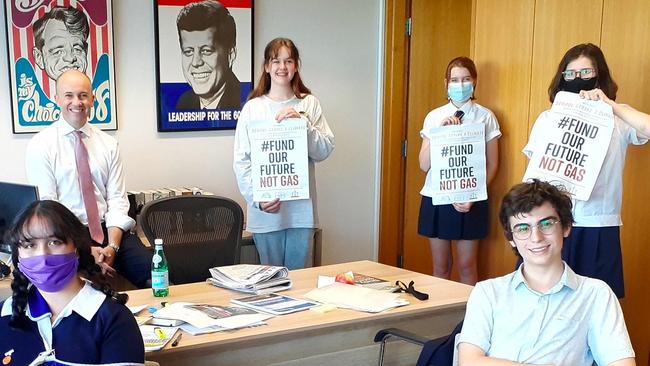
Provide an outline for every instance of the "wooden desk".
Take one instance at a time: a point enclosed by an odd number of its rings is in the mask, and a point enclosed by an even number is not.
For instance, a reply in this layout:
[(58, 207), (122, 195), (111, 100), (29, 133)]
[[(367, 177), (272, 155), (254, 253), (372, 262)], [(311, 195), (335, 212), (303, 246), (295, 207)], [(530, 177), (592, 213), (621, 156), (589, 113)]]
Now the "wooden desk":
[[(406, 294), (402, 295), (411, 301), (410, 305), (379, 314), (372, 314), (340, 309), (322, 314), (312, 311), (305, 311), (269, 319), (266, 326), (195, 336), (184, 334), (178, 347), (167, 347), (163, 350), (147, 354), (146, 359), (159, 362), (162, 366), (175, 365), (335, 365), (340, 366), (377, 364), (378, 347), (372, 340), (378, 330), (390, 327), (397, 327), (431, 337), (447, 334), (463, 317), (467, 298), (471, 290), (469, 286), (368, 261), (361, 261), (292, 271), (290, 275), (294, 285), (293, 289), (282, 293), (299, 297), (315, 287), (318, 274), (332, 276), (349, 270), (392, 281), (400, 280), (407, 282), (414, 279), (416, 288), (431, 295), (429, 301), (420, 301)], [(205, 283), (171, 286), (169, 297), (164, 301), (183, 301), (212, 303), (226, 305), (232, 298), (244, 296), (242, 294), (217, 288)], [(396, 346), (390, 345), (386, 364), (414, 365), (419, 349), (402, 342)], [(154, 298), (150, 289), (129, 292), (129, 305), (152, 304), (160, 302), (162, 298)]]

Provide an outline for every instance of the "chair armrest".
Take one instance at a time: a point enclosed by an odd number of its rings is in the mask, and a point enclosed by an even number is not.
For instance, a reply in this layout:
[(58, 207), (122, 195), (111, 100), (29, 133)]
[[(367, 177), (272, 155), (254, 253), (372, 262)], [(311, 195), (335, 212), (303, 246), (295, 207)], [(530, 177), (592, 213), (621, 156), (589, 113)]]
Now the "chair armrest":
[(386, 328), (388, 329), (383, 329), (377, 332), (374, 338), (374, 342), (383, 342), (387, 341), (391, 337), (395, 337), (401, 340), (418, 345), (422, 346), (431, 339), (429, 339), (407, 331), (396, 328)]

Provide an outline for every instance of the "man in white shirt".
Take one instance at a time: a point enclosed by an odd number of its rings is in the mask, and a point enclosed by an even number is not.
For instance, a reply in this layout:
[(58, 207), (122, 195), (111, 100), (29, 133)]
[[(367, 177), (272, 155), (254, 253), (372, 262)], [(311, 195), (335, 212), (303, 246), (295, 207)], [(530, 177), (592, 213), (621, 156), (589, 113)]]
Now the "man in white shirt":
[(480, 365), (544, 365), (591, 366), (595, 361), (598, 365), (635, 366), (634, 354), (618, 300), (608, 285), (600, 280), (577, 275), (561, 258), (563, 239), (569, 235), (573, 219), (571, 211), (572, 205), (569, 195), (549, 183), (534, 180), (513, 187), (503, 199), (500, 212), (500, 220), (510, 244), (523, 257), (523, 264), (514, 272), (502, 277), (479, 282), (473, 290), (468, 301), (463, 327), (459, 340), (459, 362), (461, 366)]
[(40, 198), (59, 201), (71, 210), (89, 228), (90, 234), (97, 246), (92, 249), (96, 261), (110, 277), (115, 270), (141, 289), (150, 283), (150, 269), (152, 254), (130, 230), (136, 222), (128, 216), (129, 203), (127, 199), (122, 166), (117, 141), (106, 133), (87, 123), (94, 101), (90, 79), (82, 72), (75, 70), (67, 70), (57, 79), (55, 99), (62, 112), (59, 120), (34, 136), (28, 144), (26, 155), (26, 169), (29, 182), (38, 186)]

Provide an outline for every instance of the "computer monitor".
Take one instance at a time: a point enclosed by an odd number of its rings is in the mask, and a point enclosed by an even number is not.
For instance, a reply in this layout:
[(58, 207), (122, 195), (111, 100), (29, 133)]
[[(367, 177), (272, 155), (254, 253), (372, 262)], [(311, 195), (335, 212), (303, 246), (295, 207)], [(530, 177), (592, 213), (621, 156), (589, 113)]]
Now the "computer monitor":
[[(3, 244), (5, 231), (9, 229), (15, 218), (28, 206), (33, 202), (39, 200), (38, 191), (36, 186), (5, 182), (0, 182), (0, 244)], [(1, 245), (0, 250), (6, 251), (8, 249)]]

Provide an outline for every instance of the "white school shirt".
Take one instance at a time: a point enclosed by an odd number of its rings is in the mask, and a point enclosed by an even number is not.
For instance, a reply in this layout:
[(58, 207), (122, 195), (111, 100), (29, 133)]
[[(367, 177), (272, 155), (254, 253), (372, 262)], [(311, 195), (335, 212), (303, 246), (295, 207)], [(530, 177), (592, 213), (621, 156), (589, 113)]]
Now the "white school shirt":
[[(629, 144), (640, 145), (645, 144), (648, 140), (639, 136), (636, 130), (619, 118), (614, 115), (614, 128), (605, 158), (591, 194), (587, 201), (581, 201), (573, 199), (573, 215), (576, 227), (609, 227), (622, 225), (621, 214), (623, 179), (623, 173), (627, 148)], [(540, 141), (543, 129), (556, 128), (548, 117), (550, 110), (546, 110), (539, 115), (532, 129), (528, 142), (522, 151), (530, 160), (536, 144), (545, 143)]]
[(458, 343), (470, 343), (480, 348), (489, 357), (500, 358), (526, 364), (552, 364), (560, 366), (591, 366), (595, 360), (598, 365), (607, 365), (618, 360), (635, 356), (625, 324), (623, 313), (617, 298), (608, 285), (603, 281), (578, 275), (564, 262), (564, 271), (558, 283), (544, 294), (530, 288), (522, 274), (523, 264), (516, 271), (505, 276), (479, 282), (472, 291), (468, 300), (463, 326)]
[[(454, 115), (458, 109), (465, 113), (462, 119), (462, 124), (484, 124), (485, 128), (485, 139), (486, 143), (501, 136), (500, 128), (497, 120), (493, 113), (488, 109), (470, 100), (459, 108), (458, 108), (450, 102), (429, 112), (425, 118), (422, 130), (420, 132), (421, 138), (429, 138), (428, 134), (431, 129), (436, 127), (440, 127), (443, 120), (448, 117)], [(434, 193), (429, 187), (431, 187), (432, 173), (430, 168), (426, 175), (425, 183), (420, 193), (422, 196), (432, 197)]]
[[(334, 136), (323, 114), (318, 99), (312, 95), (307, 95), (302, 99), (293, 97), (285, 101), (277, 102), (265, 96), (255, 98), (247, 102), (243, 107), (236, 127), (234, 147), (234, 159), (233, 166), (240, 192), (247, 202), (247, 226), (246, 230), (252, 233), (264, 233), (294, 228), (313, 228), (318, 227), (318, 221), (316, 205), (315, 173), (314, 164), (327, 158), (334, 149)], [(310, 199), (303, 200), (283, 201), (279, 213), (268, 213), (261, 211), (258, 207), (258, 203), (253, 201), (253, 196), (251, 172), (251, 148), (248, 131), (250, 121), (273, 120), (279, 111), (288, 107), (292, 107), (303, 116), (307, 124), (309, 181)]]
[[(26, 154), (26, 170), (28, 181), (38, 187), (40, 199), (59, 201), (75, 214), (83, 224), (87, 226), (87, 217), (77, 173), (74, 144), (73, 127), (62, 118), (35, 135), (28, 144)], [(128, 216), (129, 204), (126, 193), (122, 163), (120, 158), (118, 144), (115, 139), (91, 124), (87, 123), (79, 129), (83, 134), (82, 140), (87, 149), (92, 181), (100, 218), (104, 220), (107, 227), (117, 226), (126, 232), (135, 225), (135, 221)]]

